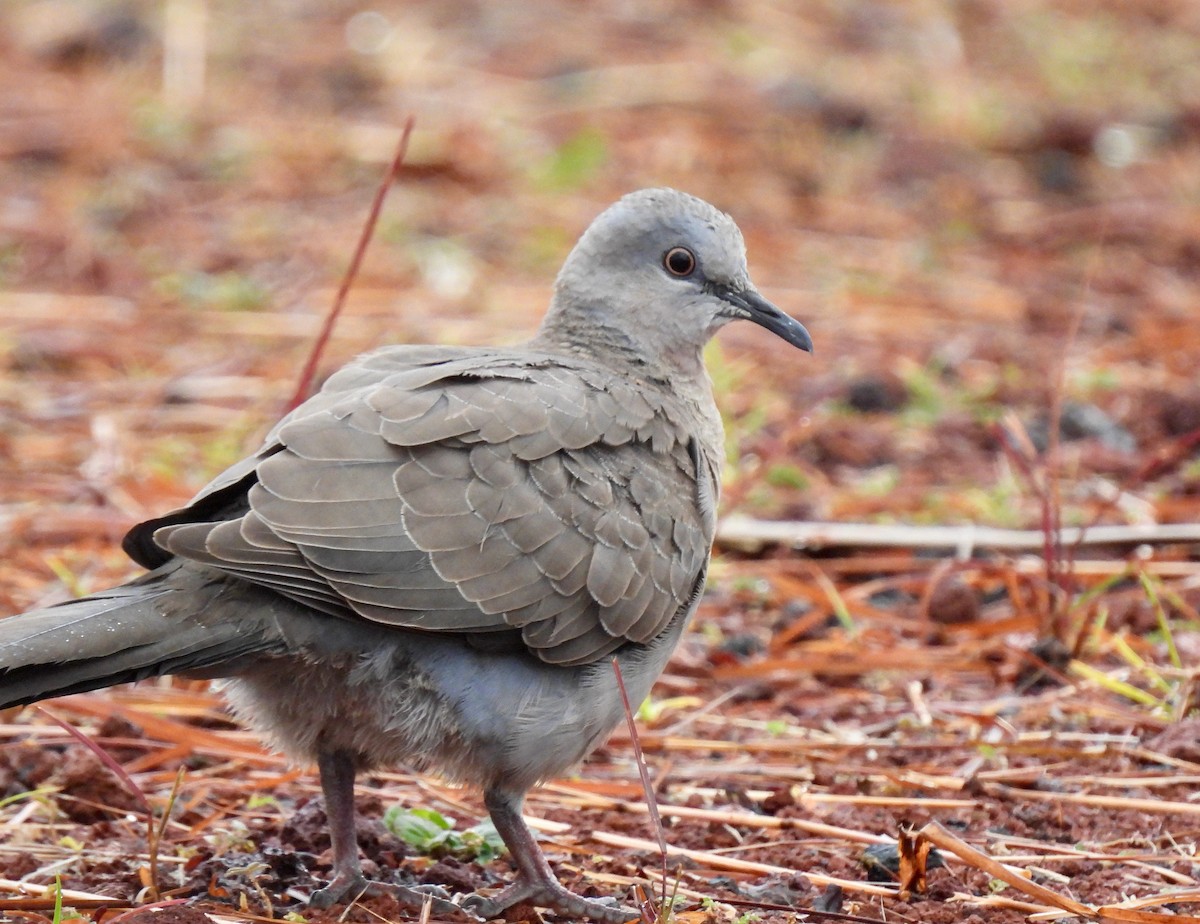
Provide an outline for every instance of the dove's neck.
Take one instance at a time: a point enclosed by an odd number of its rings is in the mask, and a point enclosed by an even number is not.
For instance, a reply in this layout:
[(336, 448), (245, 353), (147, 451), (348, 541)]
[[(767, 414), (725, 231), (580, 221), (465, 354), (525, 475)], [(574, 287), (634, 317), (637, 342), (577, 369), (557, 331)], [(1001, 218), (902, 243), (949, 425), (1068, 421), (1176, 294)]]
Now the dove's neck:
[(567, 308), (553, 303), (531, 345), (545, 350), (589, 357), (607, 366), (635, 370), (640, 374), (669, 381), (677, 386), (686, 382), (695, 382), (708, 388), (709, 380), (703, 363), (702, 346), (671, 335), (671, 331), (658, 330), (632, 321), (628, 323), (605, 322), (613, 314), (609, 310), (580, 308), (577, 304)]

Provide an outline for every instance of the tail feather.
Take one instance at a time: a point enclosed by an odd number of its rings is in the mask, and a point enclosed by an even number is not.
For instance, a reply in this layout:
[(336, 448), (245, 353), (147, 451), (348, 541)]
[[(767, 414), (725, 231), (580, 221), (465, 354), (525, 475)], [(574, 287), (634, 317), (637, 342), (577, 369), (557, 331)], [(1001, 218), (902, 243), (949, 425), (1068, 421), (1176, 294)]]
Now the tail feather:
[(31, 703), (43, 699), (171, 673), (204, 672), (214, 675), (233, 672), (240, 658), (272, 650), (264, 620), (254, 618), (250, 607), (236, 605), (237, 588), (213, 573), (181, 568), (178, 562), (172, 562), (141, 579), (92, 596), (0, 620), (0, 708)]

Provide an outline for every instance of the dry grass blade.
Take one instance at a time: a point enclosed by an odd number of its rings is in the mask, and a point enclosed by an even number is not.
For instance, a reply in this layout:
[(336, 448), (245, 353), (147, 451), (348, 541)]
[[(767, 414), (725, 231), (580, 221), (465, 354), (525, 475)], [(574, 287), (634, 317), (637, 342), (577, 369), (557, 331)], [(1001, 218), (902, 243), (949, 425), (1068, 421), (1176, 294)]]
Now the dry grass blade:
[[(797, 870), (775, 865), (744, 860), (708, 851), (697, 850), (668, 845), (668, 854), (689, 859), (706, 868), (763, 875), (792, 876)], [(891, 897), (897, 894), (897, 889), (863, 882), (832, 877), (804, 869), (805, 877), (817, 885), (835, 885), (847, 891), (883, 897)], [(651, 841), (608, 832), (597, 832), (590, 834), (592, 839), (604, 844), (642, 851), (657, 851), (657, 845)]]
[(1075, 916), (1090, 919), (1124, 921), (1133, 924), (1200, 924), (1200, 917), (1142, 910), (1146, 905), (1191, 902), (1200, 898), (1200, 890), (1188, 890), (1164, 893), (1124, 904), (1095, 907), (1086, 905), (1031, 880), (963, 841), (936, 822), (931, 822), (918, 831), (918, 836), (947, 852), (955, 855), (969, 865), (1007, 883), (1017, 890), (1034, 898), (1039, 902)]
[(981, 870), (1045, 904), (1084, 918), (1094, 918), (1098, 916), (1094, 909), (1034, 882), (967, 843), (951, 833), (937, 822), (930, 822), (918, 831), (919, 837), (929, 841), (935, 846), (958, 857), (970, 866)]
[[(0, 878), (0, 891), (15, 893), (29, 897), (10, 899), (0, 899), (0, 912), (18, 909), (43, 910), (52, 910), (57, 899), (51, 894), (54, 890), (53, 885), (43, 886), (21, 881)], [(102, 908), (124, 907), (125, 903), (112, 896), (65, 888), (60, 891), (62, 900), (82, 908)]]
[(146, 710), (129, 707), (109, 697), (89, 694), (64, 697), (57, 701), (60, 705), (80, 714), (103, 719), (113, 716), (124, 718), (141, 728), (145, 734), (173, 744), (190, 746), (196, 753), (228, 759), (233, 758), (268, 767), (280, 767), (283, 762), (281, 757), (267, 753), (249, 733), (231, 732), (215, 732), (160, 716)]
[[(1044, 548), (1045, 536), (1043, 530), (1025, 530), (980, 526), (933, 526), (842, 522), (758, 520), (740, 514), (722, 518), (718, 525), (717, 542), (720, 546), (751, 554), (761, 552), (769, 546), (780, 545), (797, 550), (897, 548), (902, 549), (938, 549), (968, 554), (975, 550), (986, 549), (1009, 552), (1038, 552)], [(1087, 527), (1062, 527), (1058, 533), (1057, 543), (1081, 547), (1106, 546), (1126, 547), (1200, 542), (1200, 524), (1102, 525)], [(863, 565), (878, 570), (879, 562), (873, 559)], [(912, 568), (912, 562), (906, 559), (901, 563)]]
[(182, 765), (177, 771), (174, 782), (159, 822), (155, 824), (152, 814), (148, 819), (148, 847), (149, 865), (148, 869), (149, 891), (152, 897), (157, 898), (159, 894), (158, 890), (159, 874), (159, 850), (168, 825), (184, 779), (185, 769)]
[(170, 900), (156, 901), (125, 910), (114, 917), (107, 919), (107, 924), (115, 924), (132, 915), (169, 907), (183, 905), (187, 903), (188, 899), (168, 899)]
[[(1192, 915), (1180, 915), (1169, 913), (1152, 912), (1127, 907), (1110, 905), (1097, 908), (1098, 917), (1102, 920), (1129, 922), (1133, 924), (1177, 924), (1200, 924), (1200, 917)], [(1182, 901), (1194, 901), (1194, 897), (1179, 900)]]
[(1062, 803), (1068, 802), (1116, 810), (1128, 810), (1158, 814), (1199, 816), (1200, 804), (1170, 800), (1098, 795), (1079, 793), (1052, 792), (1012, 787), (995, 783), (981, 783), (983, 790), (992, 796), (1010, 799)]
[[(878, 919), (851, 914), (821, 910), (814, 908), (734, 897), (721, 899), (718, 904), (736, 908), (745, 908), (751, 911), (782, 911), (790, 915), (811, 917), (816, 920), (826, 920), (850, 922), (857, 924), (878, 924)], [(673, 920), (679, 924), (715, 924), (726, 919), (722, 918), (710, 908), (702, 908), (702, 910), (677, 912)], [(677, 891), (679, 895), (702, 902), (709, 897), (706, 893), (680, 886)], [(654, 879), (655, 873), (651, 870), (646, 870), (646, 875)], [(753, 918), (748, 915), (745, 920), (749, 921)], [(803, 917), (797, 917), (796, 920), (803, 920)]]
[[(669, 816), (708, 822), (717, 825), (726, 825), (762, 829), (790, 831), (802, 831), (814, 835), (865, 844), (890, 843), (893, 839), (886, 836), (795, 818), (783, 818), (749, 812), (730, 811), (671, 805), (662, 810)], [(591, 807), (603, 807), (611, 811), (641, 814), (649, 810), (647, 806), (639, 803), (593, 796), (589, 794), (584, 802)]]
[(951, 897), (952, 902), (968, 905), (974, 908), (985, 908), (1016, 911), (1028, 916), (1028, 921), (1052, 921), (1072, 917), (1070, 913), (1059, 908), (1016, 899), (1005, 895), (974, 896), (964, 893), (956, 893)]
[[(1101, 906), (1098, 910), (1105, 914), (1115, 910), (1124, 912), (1143, 908), (1155, 904), (1189, 902), (1200, 902), (1200, 889), (1187, 889), (1136, 899), (1130, 899), (1118, 905)], [(1180, 916), (1179, 920), (1191, 921), (1196, 919), (1191, 916)]]

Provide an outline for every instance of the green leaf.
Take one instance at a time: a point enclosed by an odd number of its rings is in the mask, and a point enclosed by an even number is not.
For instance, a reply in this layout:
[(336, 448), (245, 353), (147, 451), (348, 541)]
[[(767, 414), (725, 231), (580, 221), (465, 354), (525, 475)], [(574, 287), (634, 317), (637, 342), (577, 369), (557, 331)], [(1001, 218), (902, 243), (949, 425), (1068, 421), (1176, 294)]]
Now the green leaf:
[(463, 832), (462, 839), (464, 849), (467, 853), (466, 857), (459, 858), (472, 858), (485, 863), (502, 856), (506, 848), (492, 821), (488, 819)]
[(408, 810), (398, 807), (393, 807), (386, 812), (383, 819), (385, 826), (394, 834), (406, 843), (424, 853), (430, 853), (442, 844), (447, 831), (452, 830), (452, 823), (436, 811), (425, 809)]
[(425, 808), (405, 809), (397, 806), (389, 809), (383, 817), (384, 826), (403, 841), (424, 854), (436, 856), (452, 856), (459, 859), (487, 862), (501, 855), (505, 849), (503, 842), (490, 819), (461, 832), (454, 831), (454, 822), (434, 810)]

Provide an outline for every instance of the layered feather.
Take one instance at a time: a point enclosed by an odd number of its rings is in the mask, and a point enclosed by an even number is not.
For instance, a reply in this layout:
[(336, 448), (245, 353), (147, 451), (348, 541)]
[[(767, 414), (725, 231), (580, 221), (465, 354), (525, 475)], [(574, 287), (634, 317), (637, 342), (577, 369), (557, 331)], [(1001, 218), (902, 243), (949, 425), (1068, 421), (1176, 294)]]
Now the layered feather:
[[(587, 664), (630, 642), (647, 642), (662, 631), (685, 602), (705, 564), (712, 538), (718, 461), (694, 434), (713, 429), (703, 407), (687, 405), (668, 389), (577, 357), (456, 348), (398, 347), (367, 356), (331, 378), (322, 392), (279, 423), (257, 455), (218, 478), (185, 509), (148, 523), (131, 538), (144, 546), (147, 532), (164, 552), (207, 564), (328, 613), (430, 632), (485, 633), (512, 630), (535, 656), (552, 664)], [(237, 499), (229, 519), (207, 513), (217, 495), (227, 504)], [(189, 522), (188, 509), (207, 514)]]

